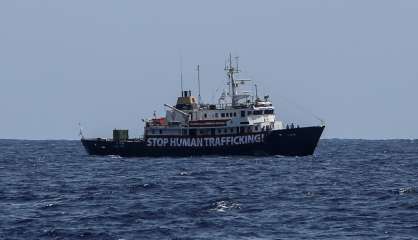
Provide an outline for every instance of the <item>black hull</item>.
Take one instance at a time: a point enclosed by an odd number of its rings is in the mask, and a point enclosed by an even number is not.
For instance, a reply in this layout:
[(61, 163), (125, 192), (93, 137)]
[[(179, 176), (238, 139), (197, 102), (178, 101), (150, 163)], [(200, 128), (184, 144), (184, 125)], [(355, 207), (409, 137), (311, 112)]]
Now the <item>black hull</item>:
[[(158, 157), (166, 156), (179, 157), (198, 155), (272, 155), (295, 156), (303, 156), (312, 155), (322, 134), (324, 127), (309, 127), (289, 129), (277, 130), (256, 134), (239, 135), (229, 136), (220, 136), (201, 138), (195, 137), (196, 142), (191, 143), (188, 141), (188, 145), (184, 145), (186, 140), (191, 140), (193, 138), (179, 137), (158, 137), (153, 139), (137, 140), (130, 140), (123, 142), (117, 142), (109, 140), (99, 139), (82, 139), (81, 141), (87, 152), (92, 155), (119, 155), (125, 157), (143, 157), (147, 156)], [(218, 144), (210, 138), (219, 138), (223, 141)]]

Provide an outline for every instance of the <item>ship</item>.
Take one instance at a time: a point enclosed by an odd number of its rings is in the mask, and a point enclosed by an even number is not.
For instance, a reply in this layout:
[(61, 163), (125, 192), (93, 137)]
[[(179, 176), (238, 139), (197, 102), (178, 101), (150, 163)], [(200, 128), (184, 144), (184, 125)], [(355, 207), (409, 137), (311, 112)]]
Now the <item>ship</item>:
[(164, 117), (158, 117), (155, 113), (150, 119), (143, 119), (144, 125), (144, 132), (142, 137), (130, 138), (128, 130), (124, 129), (113, 129), (113, 138), (86, 138), (82, 135), (81, 142), (89, 155), (118, 155), (124, 157), (181, 157), (211, 155), (242, 155), (269, 156), (273, 155), (290, 156), (304, 156), (313, 155), (325, 127), (323, 122), (314, 126), (305, 126), (301, 127), (292, 123), (286, 124), (278, 118), (275, 108), (269, 96), (258, 97), (257, 85), (255, 85), (255, 95), (250, 91), (243, 91), (243, 86), (251, 84), (252, 79), (240, 79), (236, 76), (240, 73), (238, 60), (234, 63), (230, 54), (229, 59), (225, 65), (227, 89), (223, 91), (217, 103), (203, 103), (200, 94), (200, 84), (199, 65), (197, 65), (199, 92), (197, 99), (190, 90), (183, 91), (183, 82), (181, 78), (181, 93), (175, 105), (163, 104), (167, 109)]

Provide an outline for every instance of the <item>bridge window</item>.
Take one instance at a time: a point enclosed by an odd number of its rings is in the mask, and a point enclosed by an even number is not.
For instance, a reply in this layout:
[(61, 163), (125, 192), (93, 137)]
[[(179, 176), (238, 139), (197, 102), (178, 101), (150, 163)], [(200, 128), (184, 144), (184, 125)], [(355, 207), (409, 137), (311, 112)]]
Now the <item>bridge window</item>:
[(215, 113), (215, 118), (218, 118), (219, 114), (218, 116), (218, 113)]
[(272, 109), (266, 109), (268, 110), (264, 110), (264, 114), (274, 114), (274, 110)]
[(249, 111), (247, 112), (248, 116), (252, 115), (252, 111)]
[(235, 118), (237, 115), (237, 113), (235, 112), (233, 114)]
[(252, 113), (255, 115), (262, 115), (263, 113), (263, 111), (261, 110), (257, 110)]
[(225, 113), (221, 113), (221, 117), (225, 117)]

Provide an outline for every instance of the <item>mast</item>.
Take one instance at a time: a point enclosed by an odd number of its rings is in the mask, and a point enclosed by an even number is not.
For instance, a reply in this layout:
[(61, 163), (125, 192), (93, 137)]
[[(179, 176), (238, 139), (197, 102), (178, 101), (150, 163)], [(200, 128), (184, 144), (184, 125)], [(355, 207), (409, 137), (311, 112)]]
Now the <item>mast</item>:
[(238, 105), (237, 90), (236, 91), (237, 86), (234, 78), (234, 74), (239, 72), (238, 66), (238, 62), (237, 64), (237, 68), (234, 68), (232, 62), (232, 56), (230, 52), (229, 57), (229, 65), (225, 70), (227, 71), (227, 75), (229, 80), (230, 88), (230, 93), (232, 100), (232, 107), (236, 106)]
[(184, 93), (183, 86), (183, 58), (181, 54), (180, 59), (180, 73), (181, 89), (181, 95), (183, 98)]
[(201, 90), (200, 75), (200, 66), (198, 63), (197, 68), (197, 72), (198, 88), (198, 101), (200, 105), (202, 100), (201, 97)]

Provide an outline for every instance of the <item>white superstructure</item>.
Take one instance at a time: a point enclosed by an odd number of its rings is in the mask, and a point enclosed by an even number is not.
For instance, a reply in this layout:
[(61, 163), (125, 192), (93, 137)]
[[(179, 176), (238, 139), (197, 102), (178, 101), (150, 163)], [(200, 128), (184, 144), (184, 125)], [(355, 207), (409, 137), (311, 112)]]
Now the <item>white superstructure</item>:
[(229, 64), (225, 69), (227, 73), (228, 81), (228, 92), (222, 94), (217, 104), (204, 104), (198, 101), (195, 97), (191, 95), (191, 91), (182, 91), (182, 95), (178, 98), (175, 106), (164, 105), (168, 107), (165, 118), (154, 118), (146, 121), (144, 136), (148, 136), (201, 136), (232, 135), (264, 132), (274, 130), (283, 129), (283, 123), (276, 118), (275, 110), (267, 95), (262, 99), (259, 98), (257, 92), (255, 97), (245, 92), (240, 92), (241, 85), (248, 84), (251, 80), (243, 80), (235, 79), (235, 74), (239, 73), (238, 64), (234, 68), (231, 55), (229, 59)]

